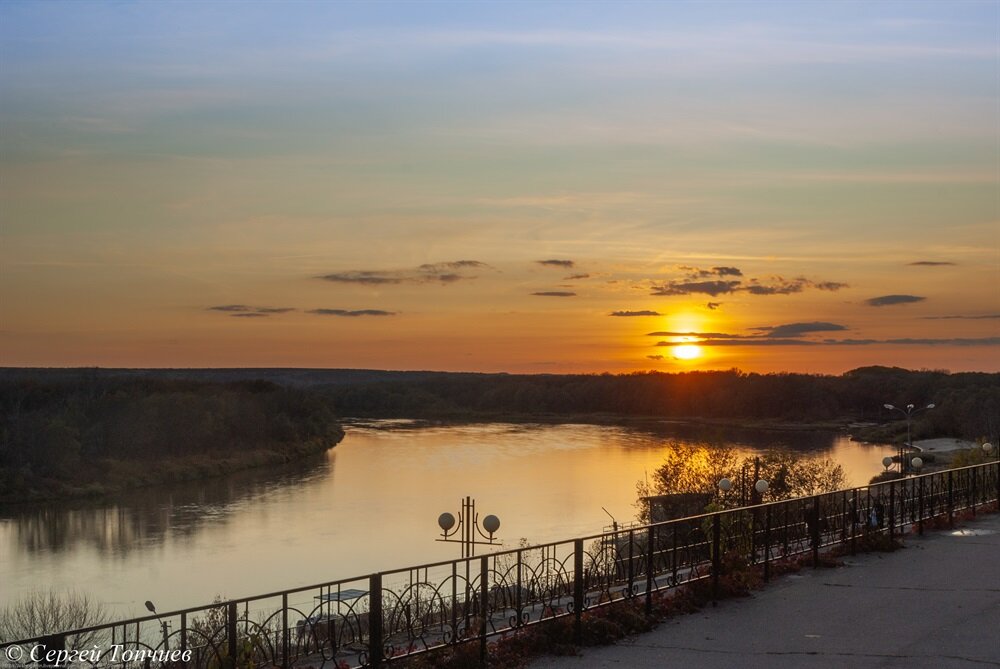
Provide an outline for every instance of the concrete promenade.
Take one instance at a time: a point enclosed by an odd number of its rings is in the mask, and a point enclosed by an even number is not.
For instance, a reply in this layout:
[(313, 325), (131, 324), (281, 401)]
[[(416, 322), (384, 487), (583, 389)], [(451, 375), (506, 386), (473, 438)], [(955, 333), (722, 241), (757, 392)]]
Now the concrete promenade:
[(701, 669), (765, 668), (769, 669), (944, 668), (1000, 667), (1000, 514), (990, 513), (953, 530), (929, 532), (924, 536), (906, 535), (903, 550), (846, 557), (844, 567), (803, 571), (781, 577), (749, 598), (728, 600), (691, 615), (671, 619), (649, 633), (619, 642), (616, 646), (584, 649), (579, 657), (542, 658), (531, 665), (532, 669), (670, 668)]

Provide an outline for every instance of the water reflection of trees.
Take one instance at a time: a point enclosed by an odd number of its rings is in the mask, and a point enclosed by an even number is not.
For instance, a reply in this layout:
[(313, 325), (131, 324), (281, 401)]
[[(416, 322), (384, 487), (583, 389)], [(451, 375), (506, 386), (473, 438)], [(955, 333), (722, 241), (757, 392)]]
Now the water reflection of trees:
[(839, 436), (836, 432), (829, 431), (774, 428), (752, 428), (722, 425), (709, 425), (687, 422), (672, 422), (666, 421), (645, 426), (643, 430), (660, 437), (676, 439), (698, 443), (721, 444), (728, 444), (736, 448), (744, 448), (752, 450), (785, 449), (801, 452), (829, 451)]
[(162, 488), (149, 488), (119, 496), (112, 502), (82, 502), (36, 505), (7, 510), (3, 515), (10, 522), (14, 542), (29, 554), (68, 552), (90, 546), (103, 556), (125, 556), (142, 549), (162, 543), (168, 535), (173, 539), (188, 542), (207, 526), (227, 522), (233, 513), (248, 501), (278, 491), (317, 483), (330, 474), (335, 454), (330, 453), (266, 472), (241, 472), (227, 477)]

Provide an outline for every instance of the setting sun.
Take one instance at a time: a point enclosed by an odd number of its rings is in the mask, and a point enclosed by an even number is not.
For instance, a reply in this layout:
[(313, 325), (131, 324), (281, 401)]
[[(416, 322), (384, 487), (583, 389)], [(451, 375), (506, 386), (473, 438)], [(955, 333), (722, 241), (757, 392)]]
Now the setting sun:
[(701, 349), (699, 346), (691, 344), (685, 344), (673, 347), (673, 356), (678, 359), (683, 360), (692, 360), (701, 356)]

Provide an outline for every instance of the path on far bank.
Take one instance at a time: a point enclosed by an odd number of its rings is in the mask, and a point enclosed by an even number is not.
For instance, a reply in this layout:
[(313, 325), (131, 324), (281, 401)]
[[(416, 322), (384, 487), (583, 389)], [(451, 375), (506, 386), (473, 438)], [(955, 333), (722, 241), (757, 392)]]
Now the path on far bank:
[(847, 557), (843, 567), (805, 571), (778, 579), (749, 598), (725, 601), (692, 615), (670, 619), (652, 632), (625, 640), (615, 646), (585, 649), (579, 657), (541, 658), (530, 665), (531, 669), (671, 668), (714, 669), (752, 668), (785, 669), (906, 668), (944, 669), (1000, 666), (1000, 514), (991, 513), (952, 531), (929, 532), (922, 537), (907, 535), (904, 550)]

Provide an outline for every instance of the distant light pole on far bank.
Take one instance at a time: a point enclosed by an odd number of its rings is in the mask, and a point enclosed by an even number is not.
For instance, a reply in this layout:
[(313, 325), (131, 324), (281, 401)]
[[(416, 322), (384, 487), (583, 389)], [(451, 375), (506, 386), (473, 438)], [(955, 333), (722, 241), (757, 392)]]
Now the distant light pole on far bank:
[(894, 411), (898, 411), (904, 415), (906, 419), (907, 429), (907, 437), (905, 445), (901, 445), (899, 451), (899, 460), (900, 474), (903, 474), (907, 470), (904, 450), (906, 448), (912, 449), (911, 430), (912, 416), (916, 413), (935, 408), (935, 404), (931, 403), (924, 407), (916, 408), (914, 404), (908, 404), (905, 408), (897, 407), (891, 404), (885, 403), (884, 408)]

